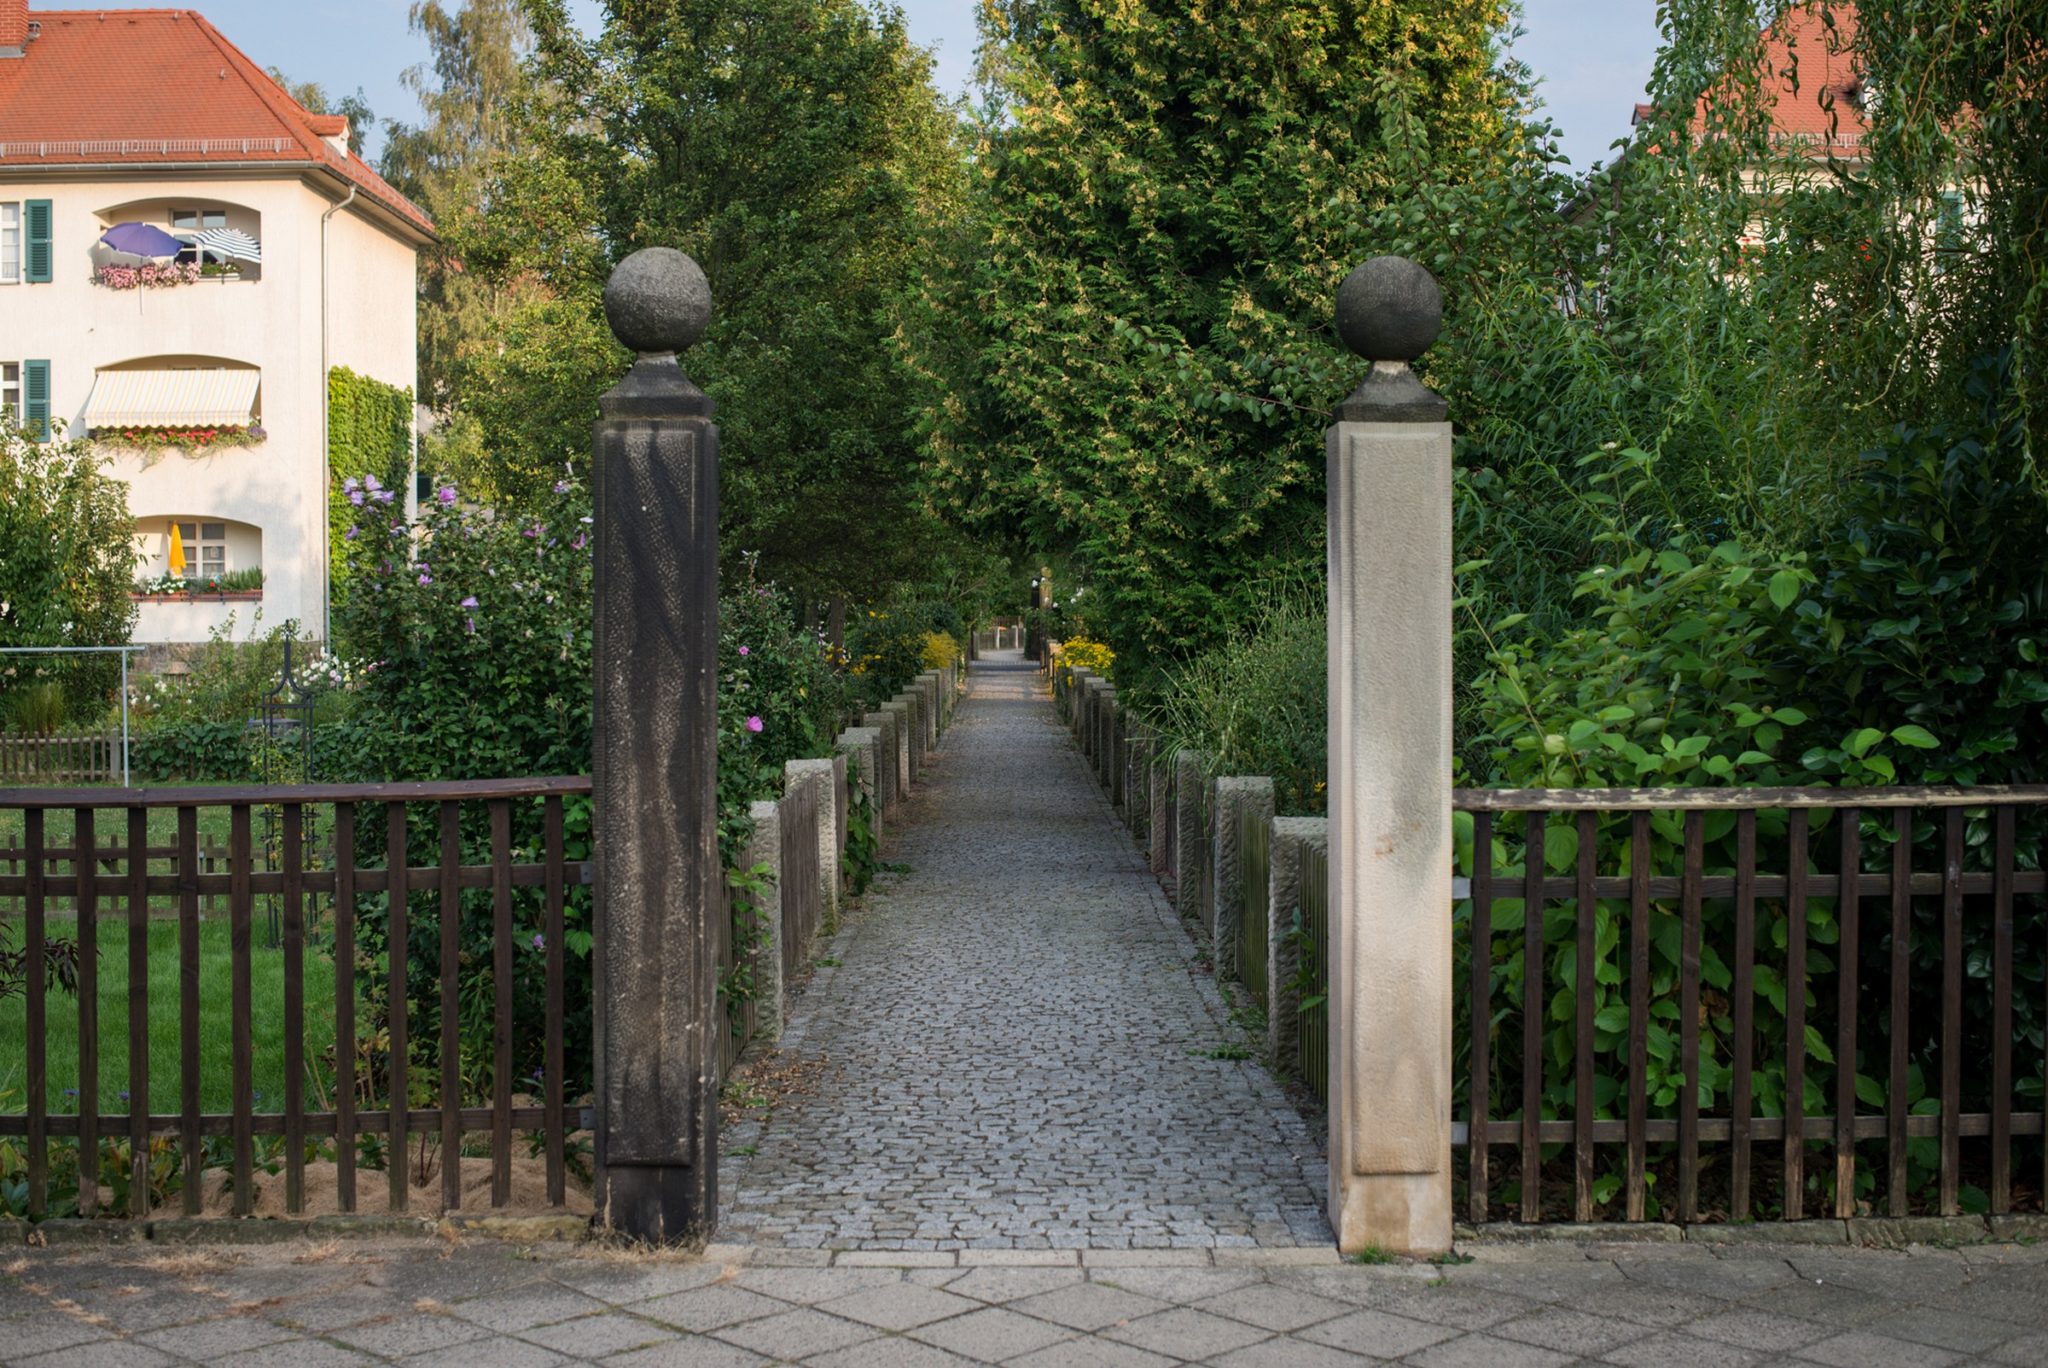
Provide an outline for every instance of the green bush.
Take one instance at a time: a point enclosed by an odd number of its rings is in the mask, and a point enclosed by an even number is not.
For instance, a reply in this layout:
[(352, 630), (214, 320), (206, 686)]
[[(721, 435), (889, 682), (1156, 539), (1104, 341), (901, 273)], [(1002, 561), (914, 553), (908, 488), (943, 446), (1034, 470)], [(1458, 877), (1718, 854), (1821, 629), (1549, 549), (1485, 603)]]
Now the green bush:
[[(417, 526), (406, 525), (396, 491), (361, 480), (344, 487), (351, 515), (343, 535), (356, 589), (337, 610), (338, 635), (356, 654), (345, 664), (349, 713), (314, 734), (319, 764), (332, 754), (346, 767), (330, 777), (368, 780), (461, 779), (589, 773), (592, 751), (592, 534), (588, 493), (565, 479), (522, 508), (486, 509), (463, 501), (449, 485), (424, 502)], [(784, 760), (829, 754), (847, 693), (819, 636), (798, 626), (791, 603), (777, 587), (740, 577), (720, 600), (718, 813), (721, 854), (731, 870), (749, 833), (749, 803), (779, 794)], [(466, 1089), (486, 1088), (496, 1036), (489, 1008), (493, 911), (488, 890), (461, 898), (460, 1039)], [(433, 917), (415, 917), (410, 926), (412, 1036), (422, 1051), (437, 1049), (439, 930)], [(515, 992), (522, 1011), (539, 1004), (544, 972), (540, 899), (525, 889), (515, 895)], [(580, 1025), (566, 1044), (572, 1094), (589, 1079), (588, 972), (572, 969), (566, 1019)], [(565, 907), (565, 950), (579, 962), (591, 948), (589, 889), (574, 888)], [(571, 860), (589, 856), (591, 803), (576, 798), (565, 803), (566, 849)], [(358, 914), (364, 954), (388, 962), (385, 909), (372, 897)], [(465, 861), (481, 862), (489, 849), (488, 812), (469, 804), (459, 834)], [(408, 827), (416, 862), (437, 864), (439, 837), (432, 813), (422, 810)], [(511, 838), (524, 851), (540, 848), (542, 805), (514, 805)], [(383, 863), (381, 825), (359, 825), (360, 858), (369, 866)], [(515, 1066), (523, 1080), (539, 1062), (540, 1041), (522, 1042)]]
[[(109, 458), (85, 440), (35, 440), (6, 414), (0, 414), (0, 647), (116, 646), (129, 641), (137, 609), (130, 597), (134, 568), (134, 522), (128, 510), (127, 486), (108, 472)], [(62, 689), (67, 713), (76, 720), (97, 719), (117, 696), (120, 662), (112, 653), (77, 656), (0, 656), (0, 694), (38, 683), (54, 683)]]
[(889, 700), (924, 670), (924, 639), (928, 618), (914, 610), (886, 606), (871, 608), (849, 621), (846, 639), (848, 669), (860, 698), (872, 706)]
[(207, 783), (246, 783), (254, 779), (250, 734), (246, 722), (194, 718), (159, 723), (135, 732), (130, 742), (130, 763), (134, 776), (145, 782), (184, 781)]
[(54, 680), (18, 686), (4, 696), (6, 720), (13, 730), (24, 735), (46, 737), (53, 735), (61, 729), (66, 717), (66, 702), (63, 686)]
[(1263, 607), (1234, 635), (1171, 671), (1158, 694), (1155, 709), (1158, 724), (1174, 748), (1200, 751), (1212, 773), (1272, 776), (1278, 809), (1285, 813), (1319, 813), (1324, 810), (1327, 763), (1327, 660), (1324, 594), (1321, 585), (1302, 580), (1269, 589)]

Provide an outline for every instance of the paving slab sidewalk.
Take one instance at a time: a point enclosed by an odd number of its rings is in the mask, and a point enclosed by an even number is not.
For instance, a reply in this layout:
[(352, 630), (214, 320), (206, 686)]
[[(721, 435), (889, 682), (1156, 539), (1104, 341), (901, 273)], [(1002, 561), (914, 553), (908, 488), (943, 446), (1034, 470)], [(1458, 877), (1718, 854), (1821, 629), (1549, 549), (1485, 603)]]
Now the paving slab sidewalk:
[(1895, 1251), (1755, 1245), (1477, 1245), (1468, 1264), (1357, 1266), (1311, 1250), (1167, 1250), (1145, 1259), (1114, 1251), (823, 1252), (721, 1244), (697, 1257), (614, 1254), (592, 1245), (370, 1239), (168, 1249), (134, 1245), (19, 1250), (0, 1263), (0, 1363), (29, 1366), (217, 1364), (315, 1368), (384, 1363), (473, 1365), (818, 1365), (822, 1368), (966, 1365), (1339, 1365), (1394, 1361), (1423, 1365), (1840, 1365), (2048, 1364), (2048, 1249), (2003, 1246)]

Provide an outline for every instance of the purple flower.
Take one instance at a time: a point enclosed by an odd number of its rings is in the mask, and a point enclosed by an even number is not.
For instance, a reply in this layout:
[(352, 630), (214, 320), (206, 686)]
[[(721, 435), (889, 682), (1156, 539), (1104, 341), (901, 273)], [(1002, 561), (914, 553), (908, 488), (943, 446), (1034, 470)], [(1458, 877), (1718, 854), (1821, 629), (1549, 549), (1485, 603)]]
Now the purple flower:
[(743, 645), (738, 648), (738, 654), (742, 657), (746, 657), (750, 655), (750, 649)]
[(570, 491), (571, 485), (566, 481), (558, 481), (553, 488), (555, 494), (564, 494)]
[(389, 490), (382, 490), (374, 493), (372, 497), (380, 504), (391, 504), (395, 499), (395, 494)]
[(536, 933), (532, 939), (532, 946), (537, 951), (545, 949), (545, 945), (544, 936), (540, 933)]
[(572, 549), (582, 550), (586, 543), (586, 539), (583, 533), (579, 532), (576, 537), (572, 540), (571, 545)]
[(468, 617), (466, 620), (466, 627), (468, 634), (475, 634), (476, 626), (474, 617)]
[(440, 487), (437, 494), (437, 498), (442, 505), (453, 505), (456, 500), (456, 490), (453, 485)]
[(461, 600), (459, 606), (466, 608), (475, 608), (479, 606), (477, 598), (474, 595), (470, 595)]
[(363, 483), (365, 488), (373, 492), (383, 489), (381, 483), (375, 475), (365, 475)]
[(757, 715), (748, 716), (746, 723), (747, 731), (757, 734), (764, 730), (764, 720)]
[(345, 531), (344, 540), (355, 540), (359, 535), (359, 528), (352, 526)]
[(423, 587), (433, 583), (430, 573), (423, 571), (418, 577), (418, 584)]
[(353, 492), (357, 490), (361, 487), (360, 481), (355, 477), (351, 476), (345, 479), (342, 487), (345, 492)]
[(350, 491), (348, 495), (350, 503), (358, 508), (364, 505), (364, 497), (361, 491)]

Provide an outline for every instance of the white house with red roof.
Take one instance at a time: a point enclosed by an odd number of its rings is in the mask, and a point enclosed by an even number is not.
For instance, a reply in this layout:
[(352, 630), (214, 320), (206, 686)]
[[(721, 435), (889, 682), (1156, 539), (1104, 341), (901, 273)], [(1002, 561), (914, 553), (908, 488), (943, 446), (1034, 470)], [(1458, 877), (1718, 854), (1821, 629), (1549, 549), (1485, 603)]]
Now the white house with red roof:
[[(194, 10), (28, 10), (27, 0), (0, 0), (0, 401), (34, 430), (93, 434), (129, 486), (141, 579), (172, 572), (174, 537), (187, 579), (261, 571), (264, 624), (296, 619), (307, 633), (323, 637), (327, 618), (326, 377), (333, 366), (410, 390), (416, 374), (416, 253), (434, 239), (429, 218), (349, 151), (346, 120), (309, 112)], [(235, 610), (245, 631), (251, 603), (214, 596), (143, 601), (134, 640), (143, 643), (197, 643)]]
[[(1794, 5), (1781, 12), (1763, 34), (1762, 68), (1757, 74), (1771, 114), (1771, 139), (1781, 150), (1817, 161), (1861, 162), (1869, 129), (1867, 109), (1871, 94), (1852, 53), (1858, 32), (1858, 16), (1853, 4)], [(1696, 134), (1709, 127), (1709, 105), (1716, 91), (1700, 97), (1693, 119)], [(1639, 125), (1653, 118), (1654, 106), (1636, 103), (1631, 125)]]

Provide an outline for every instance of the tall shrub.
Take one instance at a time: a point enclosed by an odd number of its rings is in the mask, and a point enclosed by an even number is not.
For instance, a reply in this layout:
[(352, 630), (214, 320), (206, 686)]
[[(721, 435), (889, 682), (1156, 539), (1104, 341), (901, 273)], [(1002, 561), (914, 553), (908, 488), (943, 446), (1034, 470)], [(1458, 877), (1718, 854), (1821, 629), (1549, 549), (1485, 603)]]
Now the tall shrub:
[(1087, 564), (1096, 627), (1139, 679), (1179, 652), (1217, 640), (1257, 597), (1252, 585), (1318, 557), (1322, 541), (1320, 429), (1353, 373), (1330, 330), (1330, 298), (1355, 255), (1346, 226), (1399, 191), (1386, 150), (1389, 110), (1399, 103), (1421, 120), (1446, 157), (1480, 140), (1504, 116), (1489, 50), (1507, 5), (1426, 0), (1379, 3), (1254, 0), (1212, 9), (1146, 0), (1022, 0), (985, 6), (987, 103), (975, 125), (974, 200), (903, 339), (924, 380), (926, 478), (937, 505), (974, 528), (1024, 531), (1040, 545), (1071, 547)]
[[(126, 484), (108, 473), (109, 461), (83, 439), (41, 441), (0, 419), (0, 646), (99, 646), (127, 644), (138, 611), (130, 597), (136, 562)], [(0, 690), (40, 681), (61, 683), (71, 717), (88, 721), (101, 716), (115, 691), (120, 669), (117, 656), (10, 657), (0, 667)]]

